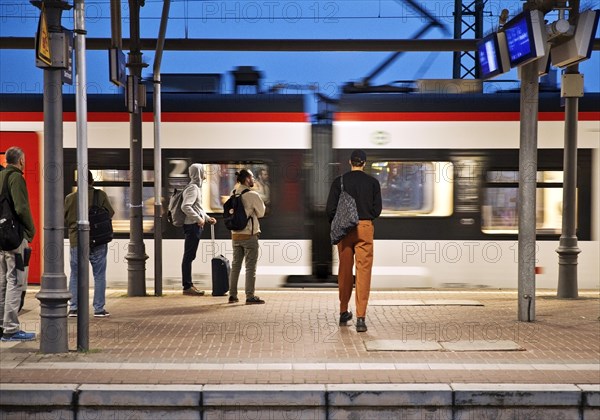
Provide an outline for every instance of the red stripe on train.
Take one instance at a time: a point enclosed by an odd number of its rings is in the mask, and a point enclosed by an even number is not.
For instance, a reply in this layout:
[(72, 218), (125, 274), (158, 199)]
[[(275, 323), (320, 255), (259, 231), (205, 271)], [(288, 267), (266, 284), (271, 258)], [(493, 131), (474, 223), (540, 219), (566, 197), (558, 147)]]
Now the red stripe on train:
[[(520, 117), (519, 112), (499, 112), (495, 113), (485, 112), (380, 112), (341, 112), (335, 114), (335, 121), (519, 121)], [(308, 116), (303, 113), (216, 113), (182, 113), (167, 112), (162, 114), (161, 121), (168, 122), (309, 122)], [(88, 117), (88, 122), (129, 122), (129, 114), (122, 112), (89, 112)], [(43, 112), (0, 112), (0, 121), (43, 121)], [(539, 121), (564, 121), (564, 112), (539, 112)], [(579, 113), (579, 121), (595, 121), (600, 120), (600, 112), (588, 111)], [(75, 121), (75, 112), (67, 112), (63, 114), (64, 121), (69, 122)], [(148, 122), (153, 122), (153, 115), (148, 112), (143, 114), (143, 121)]]
[[(520, 121), (520, 112), (413, 112), (340, 112), (335, 114), (334, 121), (441, 121)], [(564, 121), (564, 112), (540, 112), (538, 118), (541, 121)], [(579, 112), (579, 120), (584, 121), (593, 121), (600, 120), (600, 112), (589, 111), (591, 112)]]
[[(241, 113), (231, 112), (226, 113), (218, 112), (164, 112), (161, 116), (161, 121), (166, 122), (287, 122), (309, 122), (309, 116), (303, 113), (279, 112), (245, 112)], [(124, 112), (88, 112), (88, 122), (129, 122), (129, 114)], [(43, 121), (43, 112), (0, 112), (0, 121)], [(76, 114), (73, 112), (64, 112), (63, 116), (64, 122), (72, 122), (76, 120)], [(141, 114), (144, 122), (153, 122), (153, 114), (149, 112)]]

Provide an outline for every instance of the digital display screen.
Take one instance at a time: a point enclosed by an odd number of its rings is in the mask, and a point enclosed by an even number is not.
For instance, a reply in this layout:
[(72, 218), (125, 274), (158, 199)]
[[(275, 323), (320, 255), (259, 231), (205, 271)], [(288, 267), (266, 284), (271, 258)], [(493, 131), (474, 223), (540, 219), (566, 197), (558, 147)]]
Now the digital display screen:
[(510, 62), (513, 67), (535, 56), (533, 35), (531, 31), (531, 26), (528, 22), (525, 13), (511, 22), (505, 26), (505, 31)]
[(492, 33), (481, 39), (476, 45), (477, 53), (477, 58), (479, 73), (479, 77), (483, 79), (488, 79), (497, 76), (510, 70), (510, 68), (504, 34)]
[(481, 76), (483, 78), (488, 78), (493, 76), (499, 70), (498, 53), (496, 46), (495, 40), (491, 38), (480, 43), (477, 47)]

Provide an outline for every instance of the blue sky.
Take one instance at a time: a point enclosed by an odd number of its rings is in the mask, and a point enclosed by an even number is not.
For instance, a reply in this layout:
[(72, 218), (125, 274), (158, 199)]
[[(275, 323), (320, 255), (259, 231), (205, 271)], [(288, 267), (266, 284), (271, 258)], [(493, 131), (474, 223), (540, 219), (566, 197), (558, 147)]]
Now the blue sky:
[[(229, 1), (172, 0), (167, 38), (250, 38), (373, 39), (411, 39), (426, 21), (402, 1), (388, 0), (360, 0), (331, 1), (311, 0), (295, 1), (259, 0)], [(346, 52), (302, 53), (294, 52), (182, 52), (166, 51), (163, 57), (162, 73), (222, 73), (225, 77), (227, 90), (231, 91), (231, 77), (228, 73), (238, 65), (253, 65), (264, 73), (263, 87), (285, 82), (289, 92), (302, 92), (296, 86), (317, 85), (320, 91), (329, 96), (336, 96), (346, 82), (359, 80), (371, 72), (392, 53)], [(452, 78), (452, 53), (407, 52), (373, 80), (372, 84), (385, 84), (400, 80), (412, 80), (420, 78)], [(42, 71), (34, 66), (34, 50), (0, 50), (0, 87), (2, 92), (42, 92)], [(15, 0), (1, 0), (0, 5), (0, 36), (34, 36), (40, 12), (27, 1)], [(87, 55), (88, 65), (88, 93), (113, 93), (118, 90), (108, 80), (108, 55), (106, 51), (89, 51)], [(110, 0), (90, 0), (85, 2), (88, 37), (110, 37)], [(161, 0), (147, 0), (141, 11), (141, 35), (144, 39), (157, 37), (162, 5)], [(488, 33), (496, 27), (500, 11), (507, 8), (512, 16), (521, 11), (523, 1), (487, 1), (484, 16), (484, 33)], [(416, 2), (446, 25), (447, 30), (452, 34), (454, 0), (421, 0)], [(585, 76), (585, 91), (600, 91), (600, 51), (594, 51), (591, 59), (581, 65), (580, 70)], [(486, 85), (486, 91), (492, 91), (499, 87), (517, 87), (518, 73), (514, 70)], [(127, 0), (122, 0), (123, 37), (129, 37), (129, 9)], [(144, 51), (143, 60), (150, 64), (143, 76), (150, 76), (154, 57), (154, 51)], [(63, 27), (73, 29), (72, 10), (63, 14)], [(582, 8), (600, 8), (600, 0), (582, 0)], [(425, 38), (449, 38), (440, 29), (432, 29)], [(65, 86), (64, 92), (74, 92), (74, 87)]]

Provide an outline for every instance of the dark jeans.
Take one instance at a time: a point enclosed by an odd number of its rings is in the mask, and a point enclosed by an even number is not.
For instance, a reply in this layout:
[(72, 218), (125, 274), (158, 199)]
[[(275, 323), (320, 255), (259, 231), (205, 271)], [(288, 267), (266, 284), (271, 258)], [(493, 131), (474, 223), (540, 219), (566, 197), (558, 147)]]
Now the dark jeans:
[(183, 260), (182, 261), (182, 285), (184, 290), (193, 286), (192, 279), (192, 262), (195, 260), (202, 230), (200, 226), (196, 224), (185, 224), (183, 227), (185, 236)]

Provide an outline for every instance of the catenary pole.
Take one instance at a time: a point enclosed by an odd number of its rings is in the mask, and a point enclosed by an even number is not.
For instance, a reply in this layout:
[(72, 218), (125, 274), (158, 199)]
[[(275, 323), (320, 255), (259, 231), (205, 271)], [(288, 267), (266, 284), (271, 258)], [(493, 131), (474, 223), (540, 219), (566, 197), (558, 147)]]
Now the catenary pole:
[(86, 34), (85, 25), (85, 15), (84, 0), (76, 0), (74, 6), (76, 78), (76, 122), (77, 144), (77, 182), (78, 196), (77, 227), (78, 231), (77, 248), (77, 259), (78, 263), (77, 278), (78, 309), (77, 326), (77, 350), (84, 352), (89, 351), (89, 233), (90, 229), (88, 211), (88, 150), (87, 127), (87, 102), (86, 89), (87, 79), (85, 39)]
[[(576, 195), (577, 189), (577, 181), (578, 107), (579, 97), (583, 96), (583, 76), (579, 72), (579, 65), (575, 64), (567, 68), (563, 76), (561, 94), (565, 99), (565, 139), (563, 174), (564, 174), (563, 187), (562, 222), (562, 228), (558, 247), (556, 251), (559, 256), (559, 272), (557, 294), (558, 298), (578, 298), (578, 255), (581, 251), (578, 247), (578, 240), (576, 232), (577, 224), (577, 199)], [(570, 1), (571, 11), (569, 18), (571, 24), (575, 23), (579, 14), (579, 0)]]
[(153, 82), (154, 88), (153, 92), (154, 110), (154, 195), (155, 199), (154, 212), (154, 238), (155, 252), (154, 267), (155, 271), (154, 290), (155, 296), (162, 296), (162, 290), (162, 193), (161, 189), (162, 184), (161, 147), (161, 87), (160, 70), (165, 39), (170, 5), (170, 0), (164, 0), (155, 58), (153, 69)]
[[(32, 1), (33, 5), (41, 9), (47, 24), (49, 46), (52, 55), (51, 64), (45, 65), (38, 64), (44, 71), (44, 90), (43, 99), (44, 121), (44, 166), (43, 170), (44, 198), (43, 255), (44, 271), (41, 277), (41, 288), (36, 297), (40, 302), (41, 334), (40, 353), (68, 353), (67, 303), (71, 296), (67, 288), (66, 276), (64, 272), (64, 183), (63, 145), (62, 66), (54, 62), (65, 61), (65, 50), (59, 36), (62, 32), (61, 18), (63, 10), (68, 10), (72, 7), (65, 1)], [(58, 42), (53, 44), (53, 37), (58, 38)], [(58, 43), (59, 48), (52, 48)]]
[(130, 172), (131, 176), (130, 183), (130, 241), (128, 245), (128, 251), (125, 257), (128, 263), (128, 296), (146, 296), (145, 273), (145, 262), (148, 257), (145, 253), (145, 246), (143, 240), (142, 161), (142, 110), (145, 99), (145, 92), (143, 97), (140, 95), (142, 68), (148, 66), (142, 62), (142, 53), (140, 47), (140, 9), (144, 4), (144, 0), (129, 0), (130, 15), (131, 48), (128, 55), (129, 59), (127, 65), (130, 71), (127, 89), (130, 117)]

